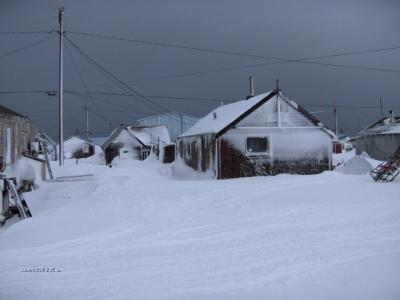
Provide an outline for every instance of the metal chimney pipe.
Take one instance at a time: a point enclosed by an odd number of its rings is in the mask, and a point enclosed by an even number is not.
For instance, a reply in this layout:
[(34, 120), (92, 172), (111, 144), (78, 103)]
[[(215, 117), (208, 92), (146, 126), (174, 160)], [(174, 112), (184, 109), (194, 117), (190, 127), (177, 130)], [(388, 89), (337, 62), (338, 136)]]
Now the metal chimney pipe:
[(394, 124), (395, 122), (395, 116), (393, 111), (391, 110), (389, 111), (390, 115), (390, 123)]
[(252, 97), (254, 97), (255, 93), (254, 92), (254, 80), (252, 76), (250, 76), (249, 79), (249, 85), (250, 91), (248, 92), (250, 92), (246, 99), (248, 99)]

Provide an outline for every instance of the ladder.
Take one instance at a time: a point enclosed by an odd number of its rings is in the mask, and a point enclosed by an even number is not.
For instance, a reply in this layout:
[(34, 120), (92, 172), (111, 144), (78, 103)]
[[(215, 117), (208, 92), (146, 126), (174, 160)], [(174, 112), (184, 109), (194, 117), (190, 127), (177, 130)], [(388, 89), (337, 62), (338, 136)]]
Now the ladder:
[(383, 162), (371, 171), (370, 172), (371, 177), (375, 180), (373, 181), (380, 181), (378, 180), (390, 182), (394, 180), (400, 172), (400, 147), (398, 147), (398, 148), (395, 152), (388, 160)]
[(39, 137), (39, 142), (40, 144), (44, 155), (49, 176), (51, 180), (54, 179), (50, 164), (48, 156), (48, 150), (46, 145)]
[(46, 163), (47, 171), (48, 169), (49, 176), (51, 180), (54, 179), (50, 164), (48, 157), (47, 151), (46, 147), (43, 152), (44, 152), (45, 159)]
[(25, 219), (31, 217), (32, 217), (32, 215), (28, 206), (22, 194), (23, 193), (19, 194), (17, 190), (13, 180), (11, 179), (5, 179), (5, 182), (6, 188), (8, 192), (9, 197), (13, 199), (21, 217), (21, 218)]

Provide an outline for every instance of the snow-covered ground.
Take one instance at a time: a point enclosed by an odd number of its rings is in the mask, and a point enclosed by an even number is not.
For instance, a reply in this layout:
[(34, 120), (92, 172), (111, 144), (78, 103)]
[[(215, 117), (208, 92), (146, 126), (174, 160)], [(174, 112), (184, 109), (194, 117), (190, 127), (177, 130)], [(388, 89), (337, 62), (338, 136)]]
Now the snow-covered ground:
[[(172, 178), (170, 167), (153, 161), (121, 161), (112, 168), (89, 162), (77, 164), (68, 159), (63, 170), (55, 168), (54, 172), (60, 175), (94, 174), (83, 181), (43, 183), (38, 190), (25, 194), (34, 217), (11, 225), (0, 233), (0, 299), (308, 299), (363, 299), (400, 300), (400, 180), (390, 183), (376, 183), (367, 175), (346, 175), (337, 171), (309, 176), (285, 175), (217, 181), (207, 180), (180, 180)], [(23, 272), (25, 267), (55, 267), (57, 272)]]

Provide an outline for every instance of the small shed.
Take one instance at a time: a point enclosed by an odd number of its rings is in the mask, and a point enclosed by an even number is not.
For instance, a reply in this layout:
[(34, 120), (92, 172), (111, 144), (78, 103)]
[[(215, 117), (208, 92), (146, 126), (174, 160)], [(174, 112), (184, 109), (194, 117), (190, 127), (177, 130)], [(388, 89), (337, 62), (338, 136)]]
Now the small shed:
[(91, 156), (95, 154), (95, 145), (91, 142), (80, 138), (76, 136), (71, 136), (71, 137), (64, 141), (64, 157), (68, 159), (74, 158), (77, 159), (86, 158)]
[(170, 138), (168, 130), (166, 126), (160, 125), (162, 126), (121, 126), (113, 131), (111, 134), (103, 144), (102, 147), (105, 153), (106, 163), (110, 164), (115, 157), (136, 159), (137, 160), (143, 160), (147, 158), (153, 150), (156, 155), (160, 157), (160, 150), (164, 148), (164, 146), (170, 144)]
[(400, 117), (395, 115), (391, 110), (389, 117), (385, 117), (370, 125), (360, 132), (358, 136), (355, 139), (356, 153), (359, 155), (365, 152), (372, 158), (379, 160), (387, 160), (396, 150), (400, 145)]
[(267, 93), (252, 97), (246, 100), (238, 101), (228, 105), (220, 106), (201, 119), (191, 128), (178, 138), (176, 144), (176, 159), (182, 161), (195, 170), (208, 173), (210, 178), (224, 179), (250, 176), (271, 175), (282, 173), (303, 174), (314, 174), (331, 169), (332, 161), (332, 139), (334, 135), (331, 131), (327, 130), (320, 121), (295, 102), (284, 95), (278, 87)]

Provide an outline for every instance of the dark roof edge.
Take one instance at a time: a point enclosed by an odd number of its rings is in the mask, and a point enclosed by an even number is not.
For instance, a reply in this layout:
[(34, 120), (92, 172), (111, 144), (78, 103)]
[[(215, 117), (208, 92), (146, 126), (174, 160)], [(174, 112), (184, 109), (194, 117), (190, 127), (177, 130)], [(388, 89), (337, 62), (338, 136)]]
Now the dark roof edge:
[(0, 105), (0, 112), (4, 111), (6, 113), (20, 117), (24, 118), (29, 119), (28, 117), (14, 111), (15, 110), (9, 109), (9, 108), (2, 105)]
[(228, 131), (230, 129), (241, 121), (269, 100), (278, 93), (276, 89), (269, 94), (261, 100), (247, 110), (225, 127), (221, 130), (215, 134), (215, 138), (218, 138)]
[(135, 139), (144, 147), (148, 148), (148, 146), (144, 144), (141, 140), (130, 131), (127, 127), (132, 127), (130, 126), (126, 126), (122, 127), (123, 126), (116, 128), (102, 145), (101, 147), (104, 151), (112, 142), (112, 140), (116, 138), (116, 136), (120, 134), (122, 130), (126, 130), (128, 133), (128, 135)]

